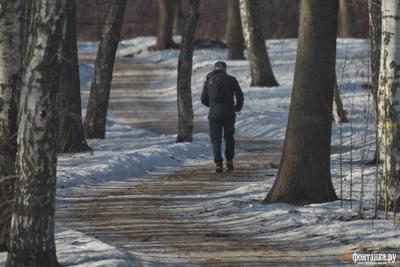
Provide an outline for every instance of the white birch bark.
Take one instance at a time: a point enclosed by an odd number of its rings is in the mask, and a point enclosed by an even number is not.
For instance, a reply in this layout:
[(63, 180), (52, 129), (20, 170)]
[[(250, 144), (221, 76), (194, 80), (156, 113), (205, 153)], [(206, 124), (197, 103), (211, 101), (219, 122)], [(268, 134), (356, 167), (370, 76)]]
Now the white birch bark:
[(386, 0), (382, 2), (382, 41), (380, 75), (380, 79), (378, 91), (378, 136), (380, 167), (380, 207), (386, 210), (392, 210), (394, 202), (398, 202), (399, 197), (400, 173), (400, 5), (398, 0)]
[(11, 223), (10, 244), (6, 267), (59, 267), (56, 256), (54, 238), (54, 222), (56, 183), (57, 143), (57, 129), (56, 94), (59, 85), (62, 53), (62, 38), (65, 25), (65, 12), (66, 0), (36, 0), (27, 2), (26, 25), (29, 25), (29, 33), (24, 40), (24, 65), (19, 113), (17, 168), (20, 177), (16, 180), (15, 201)]

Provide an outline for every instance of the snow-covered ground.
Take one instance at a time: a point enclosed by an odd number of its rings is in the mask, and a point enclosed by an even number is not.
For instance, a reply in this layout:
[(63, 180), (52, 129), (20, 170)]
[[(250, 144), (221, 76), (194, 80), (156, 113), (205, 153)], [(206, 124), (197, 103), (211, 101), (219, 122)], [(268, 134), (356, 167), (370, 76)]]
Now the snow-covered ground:
[[(350, 183), (353, 183), (352, 196), (353, 209), (350, 208), (350, 201), (344, 201), (341, 209), (341, 202), (295, 207), (288, 205), (275, 205), (267, 206), (259, 204), (242, 207), (232, 206), (228, 212), (233, 216), (251, 213), (267, 218), (272, 224), (302, 225), (299, 231), (299, 236), (305, 231), (310, 234), (329, 231), (331, 235), (348, 241), (348, 249), (359, 246), (400, 249), (399, 224), (392, 221), (376, 220), (358, 220), (348, 221), (357, 211), (361, 180), (362, 154), (366, 160), (372, 158), (374, 149), (373, 106), (367, 90), (361, 87), (369, 81), (368, 40), (347, 39), (338, 41), (337, 66), (337, 75), (344, 105), (353, 124), (337, 125), (333, 126), (332, 178), (338, 195), (340, 196), (341, 173), (339, 147), (341, 138), (343, 143), (343, 151), (342, 156), (343, 198), (350, 199)], [(75, 155), (64, 155), (59, 158), (58, 171), (58, 188), (92, 185), (127, 179), (141, 179), (145, 173), (165, 166), (178, 166), (206, 159), (211, 161), (211, 151), (207, 134), (196, 134), (192, 144), (175, 144), (175, 135), (158, 135), (142, 129), (135, 129), (120, 125), (110, 116), (107, 127), (107, 138), (103, 140), (93, 140), (89, 142), (94, 151)], [(229, 72), (237, 77), (245, 95), (244, 109), (237, 118), (237, 136), (241, 138), (256, 139), (270, 139), (282, 142), (284, 138), (293, 79), (297, 41), (293, 39), (268, 41), (267, 45), (274, 72), (280, 86), (275, 88), (265, 88), (249, 87), (250, 79), (248, 61), (227, 61)], [(60, 262), (65, 266), (133, 266), (125, 258), (124, 252), (78, 232), (65, 229), (57, 229), (57, 251)], [(118, 52), (119, 57), (134, 54), (133, 60), (176, 67), (179, 50), (161, 51), (147, 51), (146, 47), (155, 44), (155, 37), (141, 37), (121, 42)], [(195, 50), (192, 82), (194, 114), (205, 118), (208, 110), (202, 106), (199, 99), (206, 73), (211, 70), (215, 60), (226, 60), (227, 50)], [(367, 217), (374, 215), (374, 203), (375, 167), (366, 166), (364, 172), (364, 206)], [(255, 183), (239, 189), (235, 192), (227, 192), (226, 197), (234, 195), (243, 199), (258, 199), (272, 186), (273, 176), (267, 183), (259, 184)], [(93, 65), (81, 64), (81, 78), (83, 93), (83, 109), (86, 109), (88, 85)], [(79, 48), (81, 54), (96, 54), (97, 43), (80, 43)], [(176, 97), (174, 84), (166, 82), (163, 97), (168, 96), (173, 104)], [(59, 190), (58, 197), (63, 197), (64, 190)], [(341, 216), (344, 220), (332, 220)]]
[[(350, 198), (350, 179), (353, 185), (352, 199), (357, 199), (360, 188), (361, 160), (364, 154), (365, 161), (371, 160), (374, 152), (374, 125), (373, 104), (369, 91), (365, 87), (369, 80), (369, 41), (357, 39), (339, 39), (337, 51), (337, 74), (338, 84), (344, 106), (352, 123), (341, 125), (333, 124), (332, 137), (333, 152), (332, 157), (332, 173), (335, 186), (339, 190), (340, 174), (340, 144), (342, 139), (342, 154), (343, 198)], [(255, 139), (268, 139), (283, 142), (285, 134), (293, 80), (297, 45), (297, 39), (287, 39), (285, 40), (272, 40), (267, 42), (269, 55), (273, 66), (273, 70), (280, 86), (272, 88), (249, 87), (250, 77), (248, 62), (244, 61), (227, 61), (229, 73), (237, 77), (245, 96), (245, 102), (243, 110), (236, 118), (236, 136), (240, 138)], [(194, 54), (192, 84), (194, 114), (206, 118), (208, 109), (201, 104), (200, 98), (205, 76), (213, 67), (214, 62), (218, 60), (226, 60), (227, 50), (196, 50)], [(155, 43), (154, 37), (142, 37), (122, 42), (118, 54), (124, 56), (135, 54), (135, 60), (155, 63), (167, 66), (176, 66), (179, 51), (175, 50), (163, 51), (148, 51), (144, 48)], [(366, 167), (364, 171), (367, 186), (365, 186), (365, 205), (372, 206), (374, 187), (375, 167)], [(166, 84), (162, 95), (163, 101), (167, 99), (173, 104), (176, 97), (174, 84)], [(350, 176), (351, 160), (353, 170)], [(86, 43), (86, 49), (89, 50), (90, 45)], [(175, 83), (175, 78), (170, 80)]]

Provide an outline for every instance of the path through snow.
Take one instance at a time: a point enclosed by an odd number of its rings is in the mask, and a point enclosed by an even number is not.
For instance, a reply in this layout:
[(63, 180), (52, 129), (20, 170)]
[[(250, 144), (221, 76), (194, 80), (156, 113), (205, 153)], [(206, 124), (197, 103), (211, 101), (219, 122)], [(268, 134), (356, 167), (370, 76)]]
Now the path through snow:
[[(365, 236), (353, 228), (368, 229), (371, 222), (363, 221), (346, 222), (344, 214), (350, 215), (343, 209), (338, 209), (336, 203), (295, 207), (283, 204), (263, 205), (261, 201), (272, 184), (276, 173), (269, 163), (278, 163), (281, 147), (278, 142), (242, 139), (237, 143), (241, 151), (235, 161), (237, 169), (232, 173), (216, 174), (209, 158), (190, 160), (180, 168), (164, 167), (148, 173), (140, 180), (135, 178), (90, 185), (60, 189), (57, 211), (58, 226), (77, 230), (118, 248), (137, 266), (336, 266), (341, 266), (340, 255), (344, 252), (357, 249), (372, 250), (396, 243), (396, 235), (383, 232), (373, 233), (370, 237), (373, 242), (365, 242)], [(176, 130), (176, 110), (169, 94), (171, 88), (165, 88), (176, 77), (175, 69), (152, 63), (138, 61), (133, 58), (119, 58), (116, 65), (110, 104), (110, 116), (119, 123), (150, 130), (160, 134), (173, 134)], [(207, 132), (207, 122), (201, 117), (195, 117), (196, 132)], [(379, 222), (375, 227), (390, 228), (386, 222)], [(353, 230), (346, 233), (347, 228)]]

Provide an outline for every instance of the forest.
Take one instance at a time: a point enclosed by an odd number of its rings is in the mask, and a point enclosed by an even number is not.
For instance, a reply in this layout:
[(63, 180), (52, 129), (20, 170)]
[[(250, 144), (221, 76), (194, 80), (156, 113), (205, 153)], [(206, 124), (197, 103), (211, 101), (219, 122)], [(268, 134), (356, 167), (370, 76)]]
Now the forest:
[(116, 267), (249, 266), (400, 266), (400, 12), (400, 3), (394, 0), (142, 0), (0, 0), (0, 267)]

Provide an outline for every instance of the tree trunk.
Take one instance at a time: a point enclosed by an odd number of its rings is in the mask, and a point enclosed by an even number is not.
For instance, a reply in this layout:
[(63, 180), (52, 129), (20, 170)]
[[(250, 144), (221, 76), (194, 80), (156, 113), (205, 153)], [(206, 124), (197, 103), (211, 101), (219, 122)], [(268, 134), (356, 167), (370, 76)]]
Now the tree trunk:
[(173, 27), (173, 35), (181, 35), (183, 30), (183, 16), (182, 5), (181, 0), (174, 0), (175, 2), (174, 20)]
[(386, 0), (382, 2), (382, 42), (380, 72), (380, 78), (378, 96), (378, 137), (380, 165), (380, 207), (387, 211), (392, 210), (395, 203), (399, 209), (400, 179), (400, 116), (398, 115), (400, 111), (400, 51), (400, 6), (397, 0)]
[(334, 93), (333, 102), (333, 107), (332, 114), (335, 122), (339, 124), (343, 123), (347, 123), (348, 121), (347, 115), (345, 110), (344, 110), (337, 83), (336, 78), (335, 79)]
[(340, 0), (339, 3), (339, 35), (344, 38), (348, 38), (353, 36), (354, 23), (354, 19), (353, 10), (352, 0)]
[(41, 1), (29, 1), (28, 6), (29, 14), (26, 18), (30, 31), (25, 43), (27, 52), (24, 58), (24, 64), (23, 80), (19, 112), (19, 117), (17, 167), (20, 178), (16, 181), (15, 192), (15, 202), (11, 224), (10, 246), (6, 267), (50, 267), (59, 266), (57, 262), (54, 239), (54, 219), (55, 207), (57, 148), (57, 130), (56, 96), (60, 78), (62, 37), (64, 24), (65, 0), (43, 0)]
[[(381, 8), (382, 0), (368, 0), (369, 10), (369, 26), (370, 34), (371, 56), (371, 88), (373, 97), (375, 112), (375, 117), (378, 118), (378, 111), (377, 95), (379, 84), (380, 57), (382, 29), (382, 17)], [(377, 128), (377, 122), (376, 125), (376, 147), (374, 157), (372, 163), (376, 163), (378, 160), (378, 149)]]
[(177, 92), (178, 116), (178, 127), (177, 142), (191, 142), (193, 137), (193, 109), (192, 104), (191, 81), (192, 74), (193, 48), (197, 23), (199, 15), (199, 6), (200, 0), (190, 0), (190, 6), (186, 12), (184, 29), (182, 39), (178, 63)]
[(331, 120), (333, 92), (333, 86), (335, 82), (335, 66), (338, 4), (337, 0), (303, 0), (301, 4), (299, 38), (292, 96), (284, 148), (280, 166), (275, 183), (265, 199), (266, 203), (281, 202), (300, 204), (328, 202), (338, 200), (332, 184), (330, 168), (331, 134)]
[(174, 20), (175, 6), (175, 0), (159, 0), (159, 21), (157, 37), (157, 41), (154, 49), (160, 50), (167, 49), (176, 48), (178, 47), (174, 42), (172, 38)]
[(381, 10), (382, 0), (369, 0), (369, 26), (370, 31), (371, 59), (371, 64), (372, 86), (372, 92), (374, 99), (376, 105), (379, 80), (380, 60), (382, 28), (382, 15)]
[(274, 76), (267, 51), (262, 29), (257, 2), (253, 0), (240, 0), (240, 10), (244, 36), (246, 47), (247, 49), (251, 72), (251, 86), (265, 86), (270, 87), (279, 86)]
[(21, 24), (23, 12), (23, 5), (21, 0), (1, 0), (0, 3), (0, 204), (0, 251), (6, 250), (9, 235), (12, 207), (14, 178), (16, 174), (15, 166), (16, 148), (17, 118), (21, 79), (22, 66), (21, 47)]
[(112, 3), (104, 25), (102, 37), (98, 50), (96, 60), (94, 73), (92, 80), (89, 98), (88, 102), (87, 113), (84, 124), (85, 136), (88, 138), (95, 138), (104, 139), (105, 135), (106, 121), (113, 70), (116, 52), (118, 47), (126, 4), (127, 0), (115, 0)]
[(228, 50), (228, 60), (240, 60), (245, 59), (244, 54), (244, 44), (243, 31), (241, 22), (240, 13), (239, 0), (228, 0), (228, 15), (226, 29), (226, 39)]
[(80, 87), (79, 68), (77, 48), (76, 15), (76, 4), (75, 0), (67, 1), (66, 27), (63, 48), (63, 58), (59, 90), (57, 96), (57, 106), (59, 123), (58, 150), (61, 153), (70, 153), (86, 151), (88, 148), (84, 135), (82, 120), (81, 105), (81, 96)]

